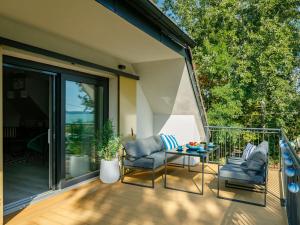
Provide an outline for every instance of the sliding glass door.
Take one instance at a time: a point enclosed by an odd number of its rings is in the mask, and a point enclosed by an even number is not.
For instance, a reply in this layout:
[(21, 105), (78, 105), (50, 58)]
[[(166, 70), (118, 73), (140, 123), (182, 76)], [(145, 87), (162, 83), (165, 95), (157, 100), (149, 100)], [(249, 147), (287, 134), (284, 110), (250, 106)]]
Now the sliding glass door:
[(62, 83), (63, 97), (62, 105), (63, 121), (62, 143), (63, 147), (62, 151), (64, 152), (63, 156), (64, 186), (68, 186), (75, 183), (89, 178), (90, 177), (95, 176), (99, 169), (99, 160), (94, 145), (96, 133), (101, 132), (101, 128), (105, 119), (107, 119), (108, 106), (107, 105), (107, 81), (105, 80), (94, 79), (81, 76), (77, 76), (63, 75)]

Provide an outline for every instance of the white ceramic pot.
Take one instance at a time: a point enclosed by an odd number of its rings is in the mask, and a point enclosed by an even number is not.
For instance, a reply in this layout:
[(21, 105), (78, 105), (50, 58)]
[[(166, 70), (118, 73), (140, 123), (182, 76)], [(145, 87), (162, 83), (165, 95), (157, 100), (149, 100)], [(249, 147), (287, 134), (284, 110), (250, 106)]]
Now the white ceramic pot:
[(73, 155), (71, 155), (70, 158), (70, 173), (71, 177), (77, 177), (86, 173), (89, 172), (89, 159), (88, 155), (79, 156)]
[(100, 171), (100, 178), (103, 183), (113, 183), (118, 181), (120, 177), (120, 173), (119, 164), (118, 158), (112, 159), (114, 160), (109, 161), (102, 159), (101, 158)]

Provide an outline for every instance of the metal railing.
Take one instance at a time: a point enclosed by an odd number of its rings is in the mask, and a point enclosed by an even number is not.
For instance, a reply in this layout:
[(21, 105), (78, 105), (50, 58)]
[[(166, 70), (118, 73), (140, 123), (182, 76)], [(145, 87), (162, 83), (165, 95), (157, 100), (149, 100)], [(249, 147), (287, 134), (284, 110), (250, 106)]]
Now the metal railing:
[(280, 168), (281, 157), (280, 152), (279, 141), (281, 137), (281, 129), (257, 128), (248, 128), (232, 127), (210, 126), (206, 126), (206, 132), (208, 135), (209, 139), (208, 141), (218, 144), (220, 147), (220, 159), (226, 160), (227, 157), (234, 156), (241, 157), (243, 153), (243, 150), (247, 144), (247, 143), (251, 143), (257, 145), (264, 140), (268, 141), (269, 145), (269, 159), (270, 165), (275, 167)]
[(268, 141), (269, 145), (269, 157), (270, 165), (277, 168), (280, 173), (281, 177), (280, 183), (281, 187), (281, 204), (285, 207), (289, 225), (296, 225), (300, 224), (300, 161), (299, 157), (293, 148), (285, 133), (282, 129), (258, 128), (220, 127), (222, 126), (205, 126), (206, 132), (208, 136), (208, 141), (220, 145), (220, 158), (226, 161), (226, 158), (233, 156), (241, 156), (247, 143), (251, 143), (257, 145), (264, 140)]
[(300, 223), (300, 165), (300, 160), (289, 140), (283, 130), (281, 133), (282, 134), (280, 144), (282, 155), (282, 172), (281, 174), (282, 180), (283, 204), (285, 206), (288, 219), (289, 225), (299, 225)]

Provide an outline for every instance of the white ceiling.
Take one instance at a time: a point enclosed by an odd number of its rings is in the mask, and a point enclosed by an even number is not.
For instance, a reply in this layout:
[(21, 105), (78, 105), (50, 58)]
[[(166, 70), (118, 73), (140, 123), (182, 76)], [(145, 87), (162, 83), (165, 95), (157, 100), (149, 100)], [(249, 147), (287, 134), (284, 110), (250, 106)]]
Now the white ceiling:
[[(25, 26), (63, 39), (88, 48), (93, 49), (117, 58), (122, 59), (130, 63), (135, 63), (168, 59), (180, 58), (180, 55), (145, 33), (93, 0), (28, 0), (24, 1), (16, 0), (0, 0), (0, 19), (13, 21), (20, 26)], [(16, 37), (22, 37), (24, 30), (11, 27), (13, 30), (6, 31)], [(32, 37), (37, 46), (41, 45), (42, 38)], [(5, 35), (5, 31), (1, 30), (0, 35)], [(56, 43), (50, 43), (48, 47), (50, 48)]]

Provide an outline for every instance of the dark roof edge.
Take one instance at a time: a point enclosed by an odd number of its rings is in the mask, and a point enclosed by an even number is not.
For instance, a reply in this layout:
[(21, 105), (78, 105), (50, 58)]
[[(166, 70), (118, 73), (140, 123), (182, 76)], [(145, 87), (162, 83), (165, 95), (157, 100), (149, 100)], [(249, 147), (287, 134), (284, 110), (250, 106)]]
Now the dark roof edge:
[(176, 38), (185, 46), (187, 45), (192, 48), (196, 45), (195, 41), (187, 34), (182, 30), (168, 17), (151, 1), (147, 0), (126, 0), (127, 3), (136, 10), (140, 11), (140, 13), (144, 14), (149, 20), (159, 26), (163, 32), (165, 31), (171, 39)]
[(195, 41), (184, 32), (153, 3), (148, 0), (94, 0), (129, 22), (130, 23), (138, 28), (161, 42), (179, 53), (183, 55), (184, 51), (181, 50), (187, 46), (192, 48), (196, 45)]

